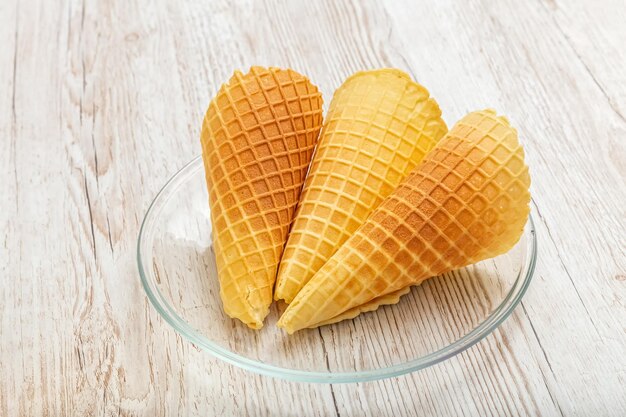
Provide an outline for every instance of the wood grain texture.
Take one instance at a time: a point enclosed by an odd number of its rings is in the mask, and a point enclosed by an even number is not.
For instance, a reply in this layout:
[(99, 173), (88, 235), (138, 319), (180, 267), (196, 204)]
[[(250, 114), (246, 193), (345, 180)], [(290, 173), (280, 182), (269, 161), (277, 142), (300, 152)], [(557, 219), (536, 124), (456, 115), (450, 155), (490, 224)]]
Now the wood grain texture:
[[(626, 74), (626, 9), (620, 0), (596, 2), (550, 0), (487, 2), (443, 1), (420, 5), (407, 1), (201, 1), (180, 3), (111, 0), (99, 2), (6, 0), (0, 3), (0, 226), (0, 416), (33, 415), (153, 416), (158, 415), (465, 415), (619, 416), (626, 414)], [(331, 93), (352, 71), (393, 65), (409, 72), (437, 98), (449, 125), (468, 111), (489, 106), (509, 116), (526, 147), (538, 217), (539, 255), (536, 276), (521, 306), (494, 334), (462, 354), (427, 370), (380, 382), (330, 386), (292, 383), (254, 375), (220, 362), (177, 336), (149, 305), (138, 280), (134, 255), (139, 224), (154, 194), (171, 174), (200, 152), (198, 140), (201, 119), (210, 98), (236, 67), (246, 69), (252, 64), (289, 66), (310, 76), (330, 100)], [(445, 297), (434, 284), (432, 297)]]

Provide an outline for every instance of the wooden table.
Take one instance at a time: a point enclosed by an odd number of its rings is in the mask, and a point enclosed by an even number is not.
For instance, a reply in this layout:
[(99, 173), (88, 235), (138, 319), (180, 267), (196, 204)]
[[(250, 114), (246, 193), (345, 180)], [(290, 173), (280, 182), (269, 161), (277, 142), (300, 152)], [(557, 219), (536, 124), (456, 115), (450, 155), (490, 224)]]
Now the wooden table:
[[(0, 416), (227, 415), (460, 415), (625, 416), (626, 408), (626, 8), (623, 0), (597, 2), (550, 0), (484, 2), (334, 1), (232, 1), (192, 2), (3, 0), (0, 4), (0, 318)], [(386, 66), (404, 68), (427, 87), (440, 103), (449, 126), (468, 111), (489, 106), (509, 116), (519, 130), (531, 169), (539, 240), (539, 257), (535, 279), (521, 305), (496, 332), (464, 353), (437, 366), (402, 377), (376, 382), (334, 386), (291, 383), (255, 375), (223, 363), (178, 337), (147, 302), (137, 275), (135, 248), (139, 224), (152, 198), (168, 177), (199, 152), (199, 124), (210, 98), (236, 67), (245, 69), (253, 64), (289, 66), (308, 74), (321, 88), (328, 102), (335, 87), (355, 70)]]

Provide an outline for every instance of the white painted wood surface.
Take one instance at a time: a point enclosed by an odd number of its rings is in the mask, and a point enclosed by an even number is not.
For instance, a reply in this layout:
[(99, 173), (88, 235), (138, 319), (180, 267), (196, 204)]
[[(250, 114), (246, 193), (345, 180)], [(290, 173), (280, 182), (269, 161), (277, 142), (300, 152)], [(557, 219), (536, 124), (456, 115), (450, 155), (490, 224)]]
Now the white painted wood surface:
[[(488, 2), (330, 1), (198, 1), (194, 2), (2, 0), (0, 10), (0, 416), (301, 415), (459, 415), (626, 416), (626, 17), (624, 1), (545, 0)], [(168, 177), (199, 152), (198, 131), (209, 98), (233, 70), (254, 64), (290, 66), (307, 74), (320, 86), (328, 102), (333, 90), (354, 70), (391, 65), (406, 70), (430, 89), (450, 125), (469, 110), (490, 106), (510, 117), (525, 144), (533, 178), (533, 196), (538, 209), (539, 259), (535, 279), (520, 307), (495, 333), (459, 356), (427, 370), (379, 382), (329, 386), (292, 383), (251, 374), (218, 361), (177, 336), (149, 305), (138, 280), (134, 254), (139, 224), (152, 197)]]

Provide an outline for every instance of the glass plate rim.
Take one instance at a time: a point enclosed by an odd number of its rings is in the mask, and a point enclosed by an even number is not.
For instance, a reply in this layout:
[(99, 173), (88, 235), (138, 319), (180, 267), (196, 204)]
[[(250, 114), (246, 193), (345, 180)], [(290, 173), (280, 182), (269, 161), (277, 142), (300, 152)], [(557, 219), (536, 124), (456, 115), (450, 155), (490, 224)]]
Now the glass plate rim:
[(201, 156), (196, 156), (165, 182), (150, 204), (142, 221), (137, 240), (136, 257), (141, 283), (150, 302), (164, 320), (173, 327), (175, 331), (199, 347), (226, 362), (252, 372), (298, 382), (323, 383), (350, 383), (371, 381), (399, 376), (426, 368), (446, 360), (463, 352), (488, 336), (508, 318), (524, 296), (534, 274), (537, 257), (537, 241), (535, 224), (531, 212), (528, 219), (529, 234), (527, 258), (511, 289), (499, 305), (477, 326), (465, 335), (448, 345), (428, 354), (409, 361), (382, 368), (350, 372), (331, 372), (309, 371), (279, 367), (242, 356), (212, 342), (202, 335), (184, 320), (169, 304), (158, 288), (152, 285), (143, 261), (142, 245), (145, 241), (146, 230), (152, 224), (175, 190), (202, 167)]

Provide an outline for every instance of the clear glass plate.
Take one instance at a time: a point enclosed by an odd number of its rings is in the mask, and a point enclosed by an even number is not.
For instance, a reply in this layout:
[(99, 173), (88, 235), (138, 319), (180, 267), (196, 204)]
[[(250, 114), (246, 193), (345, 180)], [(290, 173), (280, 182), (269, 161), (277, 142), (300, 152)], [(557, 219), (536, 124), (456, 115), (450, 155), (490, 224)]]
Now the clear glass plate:
[(363, 314), (355, 319), (316, 329), (300, 331), (290, 336), (274, 325), (285, 307), (274, 304), (263, 328), (259, 331), (251, 330), (241, 323), (226, 316), (222, 310), (211, 239), (211, 226), (202, 159), (198, 156), (169, 180), (155, 198), (147, 212), (140, 231), (137, 250), (138, 267), (144, 289), (155, 308), (174, 329), (199, 347), (225, 361), (251, 371), (296, 381), (341, 383), (373, 380), (400, 375), (430, 366), (458, 354), (487, 336), (507, 318), (525, 293), (533, 274), (537, 250), (534, 225), (531, 216), (520, 241), (509, 253), (427, 281), (402, 298), (399, 304), (383, 307), (374, 312)]

